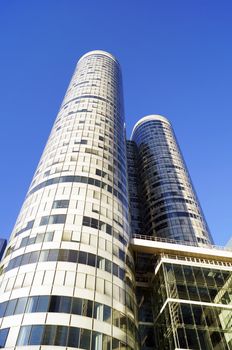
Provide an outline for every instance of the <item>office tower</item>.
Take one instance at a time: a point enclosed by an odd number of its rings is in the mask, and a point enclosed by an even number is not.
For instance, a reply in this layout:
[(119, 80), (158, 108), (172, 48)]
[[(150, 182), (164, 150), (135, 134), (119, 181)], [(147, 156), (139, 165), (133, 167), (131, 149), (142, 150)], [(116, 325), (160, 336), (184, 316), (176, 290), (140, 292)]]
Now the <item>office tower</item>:
[(2, 257), (6, 247), (7, 241), (4, 239), (0, 239), (0, 261)]
[(190, 179), (189, 175), (169, 121), (162, 116), (156, 115), (150, 115), (139, 120), (134, 127), (131, 138), (137, 146), (139, 161), (139, 168), (141, 201), (144, 203), (143, 212), (144, 231), (147, 235), (151, 235), (162, 238), (178, 240), (197, 244), (198, 245), (207, 245), (212, 243), (212, 239)]
[(36, 346), (41, 349), (54, 346), (87, 349), (138, 349), (137, 336), (136, 302), (134, 292), (133, 259), (128, 247), (129, 239), (128, 210), (128, 195), (126, 169), (126, 151), (121, 76), (119, 64), (111, 54), (101, 51), (94, 51), (86, 54), (79, 61), (68, 88), (19, 216), (11, 236), (6, 255), (1, 267), (0, 322), (0, 347), (12, 348), (16, 346)]

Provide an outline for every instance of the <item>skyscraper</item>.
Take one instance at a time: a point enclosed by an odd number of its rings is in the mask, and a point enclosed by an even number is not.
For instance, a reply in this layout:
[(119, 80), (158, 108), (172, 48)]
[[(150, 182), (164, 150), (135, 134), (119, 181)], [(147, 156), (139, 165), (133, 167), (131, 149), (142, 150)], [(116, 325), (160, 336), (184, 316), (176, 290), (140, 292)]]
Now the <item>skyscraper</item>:
[(93, 51), (83, 56), (78, 63), (63, 101), (10, 239), (6, 256), (2, 265), (0, 306), (2, 319), (0, 332), (1, 346), (11, 347), (27, 345), (45, 345), (81, 348), (84, 349), (137, 348), (137, 336), (136, 302), (134, 292), (133, 259), (128, 247), (129, 239), (127, 173), (126, 164), (126, 150), (123, 107), (121, 74), (119, 64), (111, 54), (100, 51)]
[(161, 116), (154, 115), (143, 118), (135, 125), (131, 139), (126, 146), (121, 74), (119, 65), (115, 57), (105, 51), (93, 51), (84, 55), (79, 61), (65, 96), (11, 236), (0, 269), (0, 348), (44, 350), (56, 348), (63, 349), (122, 350), (162, 350), (204, 349), (228, 350), (232, 348), (231, 326), (232, 302), (232, 252), (212, 247), (212, 240), (169, 121)]
[(165, 117), (158, 115), (150, 115), (139, 120), (134, 127), (131, 138), (137, 144), (140, 179), (140, 190), (141, 200), (144, 204), (143, 210), (144, 226), (144, 231), (148, 235), (195, 243), (199, 245), (205, 245), (212, 244), (212, 239), (197, 198), (186, 167), (175, 137), (170, 123)]

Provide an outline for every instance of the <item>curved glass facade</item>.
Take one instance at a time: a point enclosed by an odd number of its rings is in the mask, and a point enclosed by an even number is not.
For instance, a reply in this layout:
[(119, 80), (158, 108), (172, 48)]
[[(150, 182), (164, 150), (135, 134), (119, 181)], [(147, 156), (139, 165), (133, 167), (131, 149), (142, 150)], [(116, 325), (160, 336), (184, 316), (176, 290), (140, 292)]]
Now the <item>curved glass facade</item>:
[(128, 209), (128, 194), (126, 168), (126, 152), (121, 74), (119, 65), (113, 56), (103, 51), (93, 51), (83, 56), (79, 61), (67, 91), (10, 239), (5, 256), (1, 264), (0, 289), (0, 347), (30, 346), (41, 345), (40, 349), (46, 349), (48, 345), (86, 349), (137, 349), (137, 322), (133, 258), (128, 248), (129, 238)]
[(139, 159), (140, 191), (142, 195), (141, 201), (144, 205), (143, 216), (144, 234), (164, 238), (196, 243), (197, 245), (201, 246), (207, 245), (212, 243), (212, 239), (201, 209), (180, 150), (170, 123), (166, 118), (158, 115), (152, 115), (143, 118), (136, 124), (133, 130), (131, 139), (136, 143), (138, 149)]

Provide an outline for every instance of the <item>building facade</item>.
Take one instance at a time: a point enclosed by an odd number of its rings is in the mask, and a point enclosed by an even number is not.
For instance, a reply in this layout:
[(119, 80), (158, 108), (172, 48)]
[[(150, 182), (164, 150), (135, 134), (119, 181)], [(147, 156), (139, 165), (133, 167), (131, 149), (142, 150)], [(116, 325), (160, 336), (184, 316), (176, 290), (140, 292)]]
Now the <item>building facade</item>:
[(128, 249), (129, 239), (128, 195), (127, 183), (126, 152), (121, 74), (119, 64), (112, 55), (101, 51), (94, 51), (85, 55), (79, 60), (23, 205), (10, 239), (6, 255), (1, 265), (0, 324), (1, 347), (12, 348), (16, 346), (36, 346), (41, 349), (53, 346), (87, 349), (137, 349), (137, 327), (136, 302), (134, 290), (133, 257)]
[(154, 115), (142, 118), (134, 127), (131, 140), (126, 143), (121, 73), (119, 64), (113, 55), (103, 51), (92, 51), (83, 56), (78, 62), (30, 187), (12, 233), (0, 267), (0, 348), (24, 350), (72, 349), (101, 350), (214, 350), (228, 350), (232, 348), (231, 324), (232, 314), (232, 252), (215, 248), (172, 129), (169, 121), (162, 116)]
[(165, 117), (158, 115), (150, 115), (139, 120), (134, 127), (131, 138), (135, 143), (137, 148), (139, 166), (138, 168), (140, 180), (140, 190), (141, 196), (140, 201), (144, 203), (142, 216), (144, 224), (144, 232), (149, 235), (167, 239), (172, 239), (192, 243), (196, 243), (198, 246), (212, 244), (212, 239), (206, 222), (187, 170), (179, 147), (170, 123)]

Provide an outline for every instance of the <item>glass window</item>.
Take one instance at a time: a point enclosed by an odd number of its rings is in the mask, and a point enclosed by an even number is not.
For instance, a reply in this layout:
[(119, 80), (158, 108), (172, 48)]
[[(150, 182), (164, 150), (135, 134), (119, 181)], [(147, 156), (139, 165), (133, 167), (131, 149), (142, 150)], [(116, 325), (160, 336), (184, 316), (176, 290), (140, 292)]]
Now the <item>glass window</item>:
[(47, 225), (49, 220), (49, 216), (46, 216), (42, 217), (40, 222), (40, 226), (45, 225)]
[(28, 301), (25, 312), (28, 313), (36, 312), (36, 309), (38, 300), (38, 296), (33, 296), (35, 297), (30, 297), (29, 296)]
[(110, 274), (111, 272), (112, 265), (111, 261), (110, 261), (107, 259), (105, 259), (105, 271), (109, 272)]
[(4, 348), (5, 346), (5, 345), (9, 331), (9, 328), (4, 328), (6, 329), (1, 329), (0, 332), (0, 348)]
[(40, 251), (36, 251), (32, 252), (30, 256), (29, 263), (36, 263), (38, 261), (39, 257)]
[(71, 307), (71, 299), (70, 297), (62, 296), (60, 298), (60, 303), (59, 312), (66, 313), (70, 313)]
[(8, 303), (5, 314), (5, 318), (7, 316), (13, 315), (14, 313), (17, 301), (17, 299), (12, 299), (14, 300), (10, 300)]
[(36, 326), (32, 326), (30, 337), (29, 343), (27, 344), (32, 345), (41, 345), (42, 335), (43, 337), (44, 326), (42, 325), (34, 325)]
[(96, 302), (94, 304), (94, 313), (93, 317), (96, 319), (101, 320), (103, 320), (103, 305)]
[(120, 344), (119, 340), (118, 340), (114, 338), (112, 340), (112, 350), (119, 350), (120, 348)]
[(52, 325), (46, 325), (44, 333), (43, 338), (42, 344), (45, 345), (54, 345), (55, 338), (56, 332), (56, 326)]
[(85, 252), (80, 251), (79, 254), (78, 263), (85, 264), (86, 264), (87, 257), (87, 253)]
[(39, 296), (38, 299), (36, 310), (36, 312), (47, 312), (48, 310), (49, 300), (49, 296)]
[(61, 249), (63, 250), (59, 250), (59, 259), (57, 260), (62, 261), (69, 261), (69, 256), (70, 252), (67, 250)]
[(61, 301), (61, 297), (59, 296), (51, 296), (49, 310), (47, 311), (52, 312), (59, 312), (60, 304)]
[(102, 341), (103, 335), (100, 333), (96, 332), (92, 332), (92, 343), (91, 350), (102, 349)]
[(51, 241), (53, 240), (54, 232), (46, 232), (45, 235), (44, 242)]
[(92, 317), (93, 302), (89, 300), (85, 299), (83, 299), (82, 308), (82, 314), (83, 316)]
[(24, 312), (28, 298), (26, 297), (22, 298), (19, 298), (18, 300), (14, 314), (19, 314), (24, 313)]
[(79, 298), (74, 298), (73, 301), (72, 305), (72, 309), (71, 313), (74, 314), (81, 315), (82, 307), (82, 300)]
[(87, 264), (91, 266), (95, 267), (96, 261), (96, 256), (94, 254), (88, 253), (88, 259)]
[(30, 253), (27, 253), (23, 255), (22, 258), (21, 264), (23, 265), (28, 264), (30, 257)]
[(111, 350), (111, 337), (107, 336), (108, 335), (103, 334), (103, 337), (102, 350)]
[(34, 242), (39, 243), (43, 242), (44, 237), (44, 233), (40, 233), (42, 234), (37, 234), (36, 239), (36, 241)]
[(52, 249), (54, 250), (49, 250), (48, 261), (56, 261), (58, 260), (58, 256), (59, 250), (57, 249)]
[(59, 215), (51, 215), (49, 219), (49, 224), (60, 224), (65, 223), (66, 219), (66, 215), (65, 214), (61, 214)]
[(104, 321), (110, 323), (111, 323), (111, 308), (109, 306), (105, 305), (104, 305), (103, 320)]
[(67, 340), (68, 327), (62, 326), (57, 326), (55, 340), (54, 345), (61, 346), (66, 346)]
[(79, 346), (79, 330), (80, 332), (79, 328), (69, 327), (69, 331), (68, 342), (67, 346), (70, 347), (78, 348)]
[(69, 200), (55, 200), (53, 203), (52, 207), (53, 209), (56, 208), (68, 208), (69, 204)]
[(71, 262), (75, 262), (75, 263), (77, 262), (78, 252), (73, 250), (69, 250), (68, 255), (68, 261)]
[(27, 244), (30, 245), (35, 243), (35, 239), (37, 238), (33, 237), (29, 237), (28, 242)]
[(81, 329), (80, 332), (80, 348), (86, 349), (88, 350), (90, 347), (90, 339), (91, 331), (86, 329)]
[(19, 346), (28, 345), (30, 333), (32, 326), (22, 326), (20, 330), (19, 335), (17, 341), (17, 345)]
[(49, 250), (42, 250), (40, 253), (39, 261), (41, 262), (48, 261), (48, 258)]
[(0, 318), (2, 318), (4, 316), (7, 305), (8, 302), (4, 302), (0, 304)]

